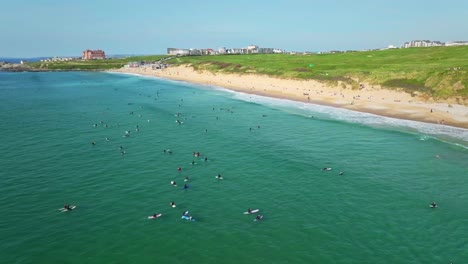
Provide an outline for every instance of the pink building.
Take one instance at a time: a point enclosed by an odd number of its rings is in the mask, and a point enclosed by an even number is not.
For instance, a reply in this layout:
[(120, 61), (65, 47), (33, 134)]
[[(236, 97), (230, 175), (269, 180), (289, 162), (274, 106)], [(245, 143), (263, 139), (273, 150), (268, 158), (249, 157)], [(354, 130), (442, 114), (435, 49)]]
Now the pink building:
[(82, 55), (82, 59), (84, 60), (101, 59), (105, 59), (105, 52), (101, 50), (88, 50), (90, 49), (83, 51)]

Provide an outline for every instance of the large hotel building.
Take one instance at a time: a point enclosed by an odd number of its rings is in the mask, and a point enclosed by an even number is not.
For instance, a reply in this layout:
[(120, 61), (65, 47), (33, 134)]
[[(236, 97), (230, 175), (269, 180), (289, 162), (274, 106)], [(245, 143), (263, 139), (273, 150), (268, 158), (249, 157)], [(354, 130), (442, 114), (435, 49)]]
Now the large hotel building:
[(82, 55), (82, 59), (85, 60), (101, 59), (105, 59), (105, 52), (101, 50), (88, 50), (90, 49), (83, 51)]

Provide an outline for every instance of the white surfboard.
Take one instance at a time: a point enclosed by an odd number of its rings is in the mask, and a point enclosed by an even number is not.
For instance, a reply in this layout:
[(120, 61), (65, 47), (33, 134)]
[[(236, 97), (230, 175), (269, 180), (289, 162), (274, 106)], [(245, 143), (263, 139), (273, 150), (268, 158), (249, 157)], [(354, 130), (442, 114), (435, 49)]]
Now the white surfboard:
[(252, 209), (250, 213), (248, 212), (244, 212), (243, 214), (251, 214), (259, 212), (259, 209), (254, 209), (253, 211)]
[(62, 208), (58, 209), (62, 211), (60, 212), (65, 212), (70, 211), (76, 208), (78, 206), (73, 206), (75, 205), (69, 207), (71, 208), (69, 209)]
[(150, 216), (148, 216), (148, 219), (153, 219), (158, 218), (162, 216), (161, 212), (160, 214), (157, 214), (156, 217), (154, 215)]

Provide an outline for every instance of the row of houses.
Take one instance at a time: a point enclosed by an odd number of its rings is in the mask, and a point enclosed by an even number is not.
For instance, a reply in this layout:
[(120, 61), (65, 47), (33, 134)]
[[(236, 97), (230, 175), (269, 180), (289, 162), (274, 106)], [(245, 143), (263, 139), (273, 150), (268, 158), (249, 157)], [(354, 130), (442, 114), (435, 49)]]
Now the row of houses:
[(402, 47), (404, 48), (417, 47), (426, 47), (445, 46), (455, 46), (468, 45), (468, 41), (455, 41), (444, 43), (439, 41), (421, 40), (412, 40), (414, 41), (406, 42), (404, 43)]
[(182, 56), (187, 55), (185, 56), (192, 55), (194, 56), (199, 55), (217, 55), (240, 54), (266, 54), (281, 53), (285, 53), (285, 50), (272, 48), (261, 48), (255, 45), (251, 45), (245, 48), (229, 48), (223, 47), (216, 50), (210, 48), (206, 49), (189, 49), (171, 48), (167, 48), (167, 54), (170, 55)]
[(41, 59), (40, 62), (51, 62), (66, 61), (70, 61), (77, 60), (77, 58), (69, 57), (52, 57), (54, 58)]
[(163, 63), (166, 61), (172, 58), (173, 57), (167, 57), (157, 61), (150, 62), (142, 61), (130, 62), (123, 66), (126, 68), (150, 68), (154, 70), (159, 69), (163, 69), (169, 66), (167, 65), (169, 64)]

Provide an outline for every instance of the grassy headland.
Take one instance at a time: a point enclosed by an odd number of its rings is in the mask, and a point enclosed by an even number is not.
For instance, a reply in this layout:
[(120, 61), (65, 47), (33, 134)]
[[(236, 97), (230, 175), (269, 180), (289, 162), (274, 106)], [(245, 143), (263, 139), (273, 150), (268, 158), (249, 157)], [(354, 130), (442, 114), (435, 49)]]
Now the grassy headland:
[[(437, 98), (461, 98), (464, 102), (468, 97), (468, 46), (461, 46), (457, 47), (442, 47), (395, 49), (375, 51), (304, 55), (270, 54), (235, 55), (203, 56), (192, 56), (176, 57), (166, 62), (175, 65), (189, 65), (196, 70), (204, 71), (243, 74), (259, 74), (288, 79), (312, 79), (336, 85), (340, 82), (343, 87), (347, 86), (358, 90), (360, 82), (366, 82), (371, 84), (380, 85), (388, 89), (397, 89), (406, 91), (414, 95), (420, 95)], [(131, 61), (155, 61), (169, 56), (166, 55), (155, 55), (102, 60), (38, 63), (29, 63), (33, 68), (47, 70), (103, 70), (119, 68)]]
[(35, 69), (44, 70), (104, 70), (120, 68), (126, 64), (130, 62), (141, 61), (157, 61), (163, 58), (168, 57), (167, 55), (153, 55), (149, 56), (137, 56), (122, 58), (115, 58), (99, 60), (91, 60), (83, 61), (79, 60), (69, 61), (45, 62), (35, 62), (29, 63), (27, 64)]
[(313, 79), (336, 84), (340, 81), (358, 90), (360, 82), (366, 82), (392, 89), (401, 89), (413, 94), (423, 94), (437, 98), (461, 97), (468, 98), (468, 45), (458, 47), (443, 47), (421, 48), (395, 49), (375, 51), (304, 55), (269, 54), (180, 57), (167, 61), (172, 64), (190, 64), (194, 69), (214, 72), (237, 73), (241, 74), (252, 73), (291, 79)]

